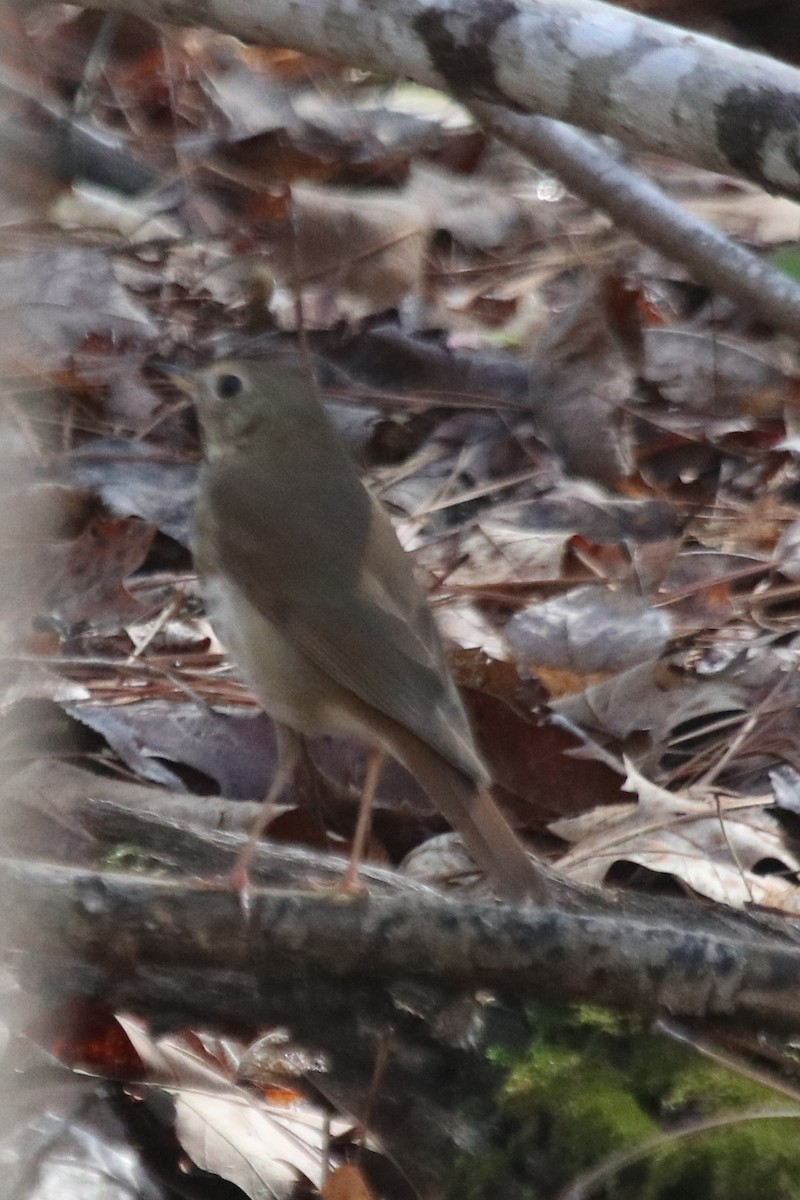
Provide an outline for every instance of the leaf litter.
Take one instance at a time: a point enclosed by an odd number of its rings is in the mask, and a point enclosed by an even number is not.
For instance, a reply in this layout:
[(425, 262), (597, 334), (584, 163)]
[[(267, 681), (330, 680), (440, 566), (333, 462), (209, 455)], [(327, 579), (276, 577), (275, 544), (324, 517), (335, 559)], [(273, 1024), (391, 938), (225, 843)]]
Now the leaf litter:
[[(124, 56), (120, 40), (86, 98), (93, 121), (122, 129), (126, 152), (163, 178), (163, 190), (121, 197), (102, 214), (103, 188), (83, 180), (43, 206), (48, 242), (5, 252), (0, 264), (18, 319), (5, 350), (16, 382), (10, 397), (27, 431), (32, 486), (56, 471), (66, 487), (82, 487), (100, 509), (72, 538), (54, 534), (11, 585), (19, 611), (10, 628), (30, 644), (53, 628), (65, 676), (90, 692), (74, 711), (104, 735), (130, 771), (180, 787), (190, 765), (220, 790), (251, 792), (228, 771), (201, 768), (184, 731), (253, 711), (246, 689), (224, 672), (190, 586), (168, 620), (170, 583), (191, 570), (187, 532), (199, 449), (193, 418), (149, 367), (152, 358), (185, 355), (188, 344), (230, 347), (262, 337), (291, 345), (301, 325), (337, 403), (337, 418), (416, 558), (442, 626), (466, 647), (512, 663), (541, 689), (527, 715), (531, 737), (555, 716), (651, 773), (654, 788), (692, 777), (692, 722), (698, 746), (755, 700), (738, 679), (769, 633), (793, 637), (794, 371), (781, 342), (737, 323), (725, 331), (674, 266), (659, 280), (650, 253), (623, 258), (610, 225), (511, 153), (481, 142), (465, 113), (428, 93), (350, 83), (331, 65), (292, 54), (260, 53), (200, 31), (162, 35), (135, 21)], [(97, 19), (85, 15), (44, 20), (26, 33), (62, 89), (81, 85)], [(523, 832), (542, 829), (533, 782), (514, 769), (513, 815)], [(144, 720), (146, 705), (181, 705), (191, 720)], [(752, 239), (778, 236), (778, 226), (758, 223), (755, 197), (748, 197)], [(765, 762), (751, 772), (733, 757), (721, 780), (764, 775)], [(484, 712), (479, 731), (487, 748), (500, 730)], [(729, 669), (704, 675), (705, 663), (728, 652)], [(361, 769), (354, 747), (344, 776), (356, 786)], [(22, 379), (34, 379), (43, 396), (32, 408)], [(266, 767), (256, 760), (242, 779), (259, 780)], [(417, 823), (427, 806), (417, 798), (411, 808)], [(169, 175), (169, 157), (180, 153), (180, 171)], [(503, 312), (490, 298), (505, 286)], [(385, 790), (378, 809), (394, 807)]]
[[(96, 77), (86, 72), (104, 17), (60, 8), (14, 28), (7, 51), (26, 84), (13, 93), (13, 118), (63, 140), (62, 97), (80, 101), (81, 123), (94, 137), (94, 166), (31, 186), (31, 165), (12, 155), (8, 176), (11, 221), (0, 228), (5, 411), (0, 465), (27, 498), (5, 530), (11, 566), (3, 586), (4, 700), (0, 716), (12, 728), (26, 700), (52, 705), (99, 740), (73, 743), (85, 765), (202, 800), (257, 796), (273, 762), (266, 721), (212, 639), (191, 574), (187, 531), (199, 453), (196, 422), (155, 369), (158, 360), (205, 361), (216, 351), (304, 344), (316, 357), (325, 393), (369, 483), (385, 501), (454, 647), (452, 660), (506, 813), (534, 848), (572, 879), (647, 890), (654, 882), (726, 905), (797, 915), (798, 651), (797, 526), (800, 521), (796, 366), (784, 343), (597, 216), (545, 174), (481, 136), (460, 106), (290, 52), (260, 50), (205, 31), (162, 30), (127, 17)], [(245, 1129), (229, 1094), (193, 1101), (181, 1090), (181, 1131), (188, 1154), (253, 1195), (283, 1193), (299, 1172), (322, 1187), (322, 1141), (265, 1151), (263, 1112)], [(388, 770), (376, 806), (377, 853), (424, 878), (469, 876), (457, 848), (412, 782)], [(796, 207), (695, 172), (695, 205), (765, 253), (797, 237)], [(339, 838), (351, 828), (364, 759), (356, 745), (312, 746), (316, 824)], [(175, 1050), (180, 1091), (189, 1050)]]

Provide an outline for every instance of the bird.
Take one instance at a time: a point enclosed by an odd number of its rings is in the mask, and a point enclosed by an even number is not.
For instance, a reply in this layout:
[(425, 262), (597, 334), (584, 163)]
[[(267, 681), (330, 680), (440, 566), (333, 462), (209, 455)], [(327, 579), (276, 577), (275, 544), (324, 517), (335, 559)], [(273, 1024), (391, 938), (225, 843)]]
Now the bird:
[(429, 606), (387, 512), (362, 481), (301, 358), (226, 358), (193, 371), (176, 370), (178, 385), (194, 399), (205, 451), (193, 517), (192, 549), (211, 626), (278, 729), (278, 767), (269, 792), (268, 805), (289, 783), (303, 738), (326, 734), (353, 736), (370, 748), (367, 789), (374, 791), (382, 755), (391, 755), (415, 777), (434, 805), (456, 831), (500, 898), (516, 902), (546, 902), (548, 890), (544, 869), (530, 857), (491, 796), (489, 773), (478, 751)]

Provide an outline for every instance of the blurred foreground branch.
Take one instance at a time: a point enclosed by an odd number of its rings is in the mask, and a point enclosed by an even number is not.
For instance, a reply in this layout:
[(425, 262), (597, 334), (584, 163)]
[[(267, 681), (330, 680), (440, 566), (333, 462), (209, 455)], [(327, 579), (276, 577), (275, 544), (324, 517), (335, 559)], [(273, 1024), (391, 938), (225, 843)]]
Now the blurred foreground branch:
[(622, 914), (594, 915), (415, 896), (362, 898), (338, 894), (255, 889), (247, 915), (236, 892), (181, 880), (117, 874), (7, 858), (0, 860), (0, 895), (7, 922), (6, 939), (28, 984), (32, 971), (41, 987), (101, 994), (112, 1005), (147, 1011), (180, 1007), (188, 1018), (194, 1009), (207, 1022), (263, 1021), (274, 1017), (275, 987), (326, 981), (329, 985), (382, 984), (404, 979), (441, 987), (490, 988), (506, 994), (566, 1003), (588, 999), (641, 1012), (726, 1017), (783, 1027), (796, 1019), (796, 999), (800, 985), (800, 948), (743, 927), (742, 935), (691, 928), (690, 907), (683, 908), (685, 923), (636, 919)]

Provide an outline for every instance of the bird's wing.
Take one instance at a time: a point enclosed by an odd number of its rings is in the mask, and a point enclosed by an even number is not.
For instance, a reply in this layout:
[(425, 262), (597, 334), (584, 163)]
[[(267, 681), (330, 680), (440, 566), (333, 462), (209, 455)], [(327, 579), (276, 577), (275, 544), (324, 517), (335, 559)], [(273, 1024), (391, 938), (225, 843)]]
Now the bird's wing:
[(320, 494), (307, 504), (308, 492), (300, 488), (290, 499), (292, 519), (286, 522), (287, 496), (271, 496), (269, 482), (242, 461), (226, 469), (212, 468), (205, 479), (204, 523), (220, 566), (258, 611), (279, 626), (290, 642), (335, 681), (375, 709), (409, 729), (471, 775), (480, 772), (462, 703), (446, 668), (433, 620), (387, 517), (354, 477), (357, 493), (350, 489), (334, 495), (340, 481), (316, 480), (323, 495), (325, 519), (320, 521)]

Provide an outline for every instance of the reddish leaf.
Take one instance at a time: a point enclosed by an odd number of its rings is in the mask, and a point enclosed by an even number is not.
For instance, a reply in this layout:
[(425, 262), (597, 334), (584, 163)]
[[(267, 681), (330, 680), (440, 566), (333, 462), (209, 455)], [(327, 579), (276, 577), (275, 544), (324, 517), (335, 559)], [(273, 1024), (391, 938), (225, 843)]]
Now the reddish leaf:
[(113, 1078), (140, 1079), (144, 1077), (144, 1066), (127, 1035), (119, 1024), (113, 1012), (98, 1000), (83, 998), (74, 998), (38, 1017), (25, 1031), (28, 1036), (69, 1067), (86, 1070)]

